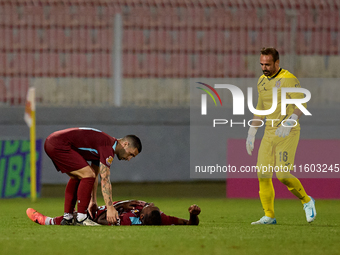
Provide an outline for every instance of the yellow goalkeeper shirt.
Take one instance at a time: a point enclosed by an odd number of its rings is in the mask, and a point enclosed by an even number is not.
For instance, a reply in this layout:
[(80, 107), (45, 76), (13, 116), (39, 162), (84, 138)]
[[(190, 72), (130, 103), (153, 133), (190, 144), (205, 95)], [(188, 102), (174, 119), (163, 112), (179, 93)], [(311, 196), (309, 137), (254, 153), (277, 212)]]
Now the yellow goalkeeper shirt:
[[(266, 117), (266, 130), (275, 129), (279, 127), (282, 123), (282, 121), (288, 119), (297, 107), (295, 105), (289, 104), (286, 105), (286, 115), (281, 115), (281, 88), (284, 87), (300, 88), (300, 82), (293, 74), (288, 71), (284, 69), (280, 68), (278, 72), (272, 76), (267, 76), (263, 75), (259, 78), (257, 86), (258, 92), (258, 102), (256, 108), (258, 110), (267, 110), (272, 107), (273, 99), (273, 88), (276, 87), (278, 88), (277, 95), (277, 101), (278, 103), (276, 109), (273, 113), (266, 115), (259, 115), (255, 114), (255, 116), (258, 116), (262, 118)], [(286, 98), (291, 99), (300, 99), (304, 98), (304, 93), (290, 93), (286, 93)], [(300, 130), (300, 125), (298, 120), (298, 124), (291, 130)], [(301, 104), (306, 108), (308, 104)]]

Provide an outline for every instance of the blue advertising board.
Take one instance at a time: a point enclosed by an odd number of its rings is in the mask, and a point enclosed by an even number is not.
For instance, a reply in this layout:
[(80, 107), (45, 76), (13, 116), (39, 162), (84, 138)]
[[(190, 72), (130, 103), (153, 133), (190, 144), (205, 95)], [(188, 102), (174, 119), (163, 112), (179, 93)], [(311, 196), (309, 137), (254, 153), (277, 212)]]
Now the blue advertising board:
[[(2, 140), (0, 143), (0, 198), (29, 197), (30, 195), (30, 140)], [(41, 186), (41, 170), (42, 148), (42, 139), (36, 141), (36, 185), (37, 196), (40, 196)]]

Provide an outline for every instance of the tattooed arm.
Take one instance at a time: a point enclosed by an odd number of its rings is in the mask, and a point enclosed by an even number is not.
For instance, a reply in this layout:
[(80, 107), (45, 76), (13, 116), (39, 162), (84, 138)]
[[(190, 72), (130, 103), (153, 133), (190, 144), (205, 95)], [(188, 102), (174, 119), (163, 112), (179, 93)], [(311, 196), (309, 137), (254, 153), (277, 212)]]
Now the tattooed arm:
[(106, 218), (108, 222), (109, 223), (113, 223), (114, 225), (117, 221), (118, 217), (118, 213), (114, 207), (113, 205), (112, 196), (112, 187), (110, 179), (110, 169), (105, 165), (101, 163), (100, 162), (100, 167), (101, 185), (102, 193), (105, 203), (107, 207), (107, 214)]

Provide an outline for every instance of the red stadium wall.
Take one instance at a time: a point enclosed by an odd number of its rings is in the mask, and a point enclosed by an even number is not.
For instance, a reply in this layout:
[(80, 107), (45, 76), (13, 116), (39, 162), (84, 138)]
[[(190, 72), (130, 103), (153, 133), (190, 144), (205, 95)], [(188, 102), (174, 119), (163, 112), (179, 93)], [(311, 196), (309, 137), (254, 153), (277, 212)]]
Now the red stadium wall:
[(123, 29), (123, 77), (128, 78), (152, 77), (157, 78), (220, 77), (256, 77), (247, 56), (256, 55), (263, 46), (277, 47), (282, 55), (317, 55), (334, 56), (340, 53), (340, 42), (339, 1), (334, 0), (320, 1), (316, 0), (294, 1), (289, 0), (269, 1), (260, 0), (240, 1), (205, 0), (201, 1), (157, 1), (153, 0), (139, 1), (120, 0), (116, 1), (82, 1), (74, 0), (58, 1), (54, 0), (40, 1), (0, 0), (0, 102), (10, 102), (10, 104), (23, 104), (30, 78), (46, 77), (110, 78), (112, 74), (113, 23), (115, 13), (122, 13)]

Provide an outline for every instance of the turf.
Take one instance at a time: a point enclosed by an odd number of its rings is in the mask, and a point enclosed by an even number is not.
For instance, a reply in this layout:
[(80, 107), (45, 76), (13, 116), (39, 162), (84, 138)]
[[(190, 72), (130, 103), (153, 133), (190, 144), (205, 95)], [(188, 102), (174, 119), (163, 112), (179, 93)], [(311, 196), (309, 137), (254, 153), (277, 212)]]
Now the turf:
[(249, 223), (263, 216), (259, 200), (191, 198), (176, 199), (172, 198), (152, 198), (142, 197), (138, 199), (155, 202), (166, 214), (186, 218), (188, 217), (187, 208), (194, 203), (198, 204), (202, 209), (199, 226), (127, 226), (107, 227), (57, 226), (41, 226), (29, 220), (25, 213), (27, 207), (32, 207), (47, 215), (54, 216), (60, 215), (63, 210), (63, 198), (42, 198), (33, 204), (27, 199), (0, 200), (0, 253), (4, 255), (11, 254), (24, 254), (28, 255), (51, 254), (147, 254), (256, 254), (339, 254), (340, 246), (340, 200), (316, 200), (318, 214), (316, 221), (310, 224), (306, 222), (304, 212), (299, 201), (295, 200), (275, 200), (276, 214), (278, 224), (274, 226), (253, 226)]

